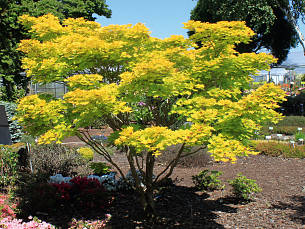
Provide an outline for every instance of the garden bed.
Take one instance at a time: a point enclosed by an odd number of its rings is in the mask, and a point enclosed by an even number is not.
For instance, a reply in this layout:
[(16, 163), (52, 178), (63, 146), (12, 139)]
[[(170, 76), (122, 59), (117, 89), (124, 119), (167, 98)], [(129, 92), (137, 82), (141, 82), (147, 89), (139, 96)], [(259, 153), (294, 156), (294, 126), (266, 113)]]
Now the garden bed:
[[(179, 227), (184, 228), (302, 228), (305, 223), (305, 182), (304, 178), (305, 168), (305, 159), (286, 159), (260, 155), (240, 159), (236, 164), (222, 163), (209, 163), (204, 168), (192, 167), (194, 168), (177, 167), (172, 177), (176, 185), (165, 188), (156, 196), (157, 202), (157, 210), (159, 214), (158, 220), (154, 222), (150, 222), (141, 217), (140, 206), (136, 206), (137, 198), (133, 193), (127, 193), (116, 196), (109, 213), (113, 216), (108, 224), (110, 228), (175, 228)], [(215, 191), (207, 194), (200, 192), (196, 192), (193, 187), (192, 176), (204, 169), (216, 170), (224, 172), (220, 179), (226, 180), (234, 178), (240, 172), (252, 179), (255, 179), (263, 191), (256, 196), (254, 201), (247, 203), (242, 203), (233, 197), (228, 184), (224, 191)], [(121, 165), (128, 165), (122, 154), (116, 154), (115, 157), (119, 160)], [(157, 169), (162, 169), (162, 165), (158, 165)]]
[[(217, 163), (209, 161), (202, 162), (200, 166), (196, 163), (196, 167), (189, 164), (187, 166), (179, 166), (171, 177), (175, 181), (175, 185), (163, 189), (160, 195), (156, 195), (159, 218), (152, 222), (141, 216), (141, 207), (137, 204), (137, 196), (133, 193), (121, 193), (115, 196), (112, 206), (108, 211), (112, 216), (108, 224), (108, 228), (206, 228), (303, 228), (305, 224), (305, 182), (304, 178), (305, 170), (305, 159), (287, 159), (280, 157), (274, 157), (262, 155), (257, 155), (239, 159), (236, 164), (224, 163)], [(242, 173), (249, 178), (255, 179), (263, 191), (255, 196), (254, 201), (247, 203), (242, 203), (233, 197), (229, 186), (226, 182), (226, 189), (223, 191), (216, 191), (209, 193), (196, 192), (192, 180), (192, 176), (197, 174), (204, 169), (216, 170), (224, 172), (221, 178), (223, 181), (234, 178), (238, 173)], [(118, 161), (120, 166), (123, 166), (124, 172), (128, 172), (128, 163), (124, 155), (118, 153), (113, 155), (115, 161)], [(155, 170), (161, 170), (165, 165), (160, 160)], [(196, 158), (192, 161), (196, 162)]]

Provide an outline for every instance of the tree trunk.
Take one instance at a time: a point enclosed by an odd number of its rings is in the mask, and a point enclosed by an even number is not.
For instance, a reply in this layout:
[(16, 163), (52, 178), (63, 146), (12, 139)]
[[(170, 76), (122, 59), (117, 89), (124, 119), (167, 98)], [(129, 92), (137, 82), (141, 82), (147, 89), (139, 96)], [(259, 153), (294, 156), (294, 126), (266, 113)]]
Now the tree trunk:
[(4, 95), (2, 95), (2, 98), (3, 100), (12, 102), (13, 100), (13, 93), (14, 95), (13, 91), (14, 91), (13, 87), (13, 83), (10, 81), (8, 81), (4, 76), (2, 79), (3, 91)]
[(147, 217), (152, 218), (154, 218), (156, 216), (155, 203), (153, 197), (153, 188), (148, 188), (150, 189), (146, 189), (145, 194), (145, 202), (144, 213), (145, 213)]
[[(296, 32), (298, 36), (299, 41), (302, 46), (304, 54), (305, 57), (305, 40), (303, 35), (298, 25), (297, 24), (296, 20), (293, 15), (291, 11), (289, 10), (285, 10), (284, 8), (280, 7), (283, 12), (284, 12), (288, 19), (292, 24), (293, 25)], [(278, 5), (279, 7), (280, 5), (277, 1)]]
[(153, 218), (156, 214), (154, 201), (153, 198), (153, 193), (154, 189), (153, 182), (153, 171), (155, 159), (151, 152), (147, 152), (146, 163), (146, 169), (145, 174), (143, 171), (143, 180), (140, 180), (136, 170), (136, 167), (135, 162), (133, 157), (133, 153), (131, 149), (127, 149), (126, 151), (127, 153), (127, 157), (132, 175), (135, 181), (135, 189), (138, 194), (139, 194), (140, 198), (140, 202), (147, 217)]
[(296, 22), (296, 20), (292, 17), (291, 13), (287, 13), (287, 16), (288, 18), (292, 23), (296, 32), (297, 32), (300, 44), (301, 44), (303, 49), (304, 55), (305, 57), (305, 40), (303, 35), (299, 27)]
[(155, 160), (155, 158), (152, 152), (148, 152), (147, 154), (146, 161), (146, 166), (145, 181), (146, 191), (145, 189), (146, 206), (144, 210), (147, 216), (152, 217), (153, 217), (156, 215), (154, 199), (153, 198), (153, 193), (154, 189), (153, 182), (153, 172)]

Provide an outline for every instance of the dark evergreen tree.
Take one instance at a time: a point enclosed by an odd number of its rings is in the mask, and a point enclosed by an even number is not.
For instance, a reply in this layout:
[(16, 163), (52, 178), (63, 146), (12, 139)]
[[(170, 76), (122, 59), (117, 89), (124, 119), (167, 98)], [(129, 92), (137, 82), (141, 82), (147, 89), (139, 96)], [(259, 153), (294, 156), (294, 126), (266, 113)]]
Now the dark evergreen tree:
[(239, 44), (236, 49), (240, 52), (257, 52), (264, 48), (269, 50), (278, 60), (278, 65), (286, 59), (290, 49), (298, 44), (298, 38), (302, 43), (302, 34), (300, 34), (296, 22), (299, 18), (303, 18), (304, 12), (304, 1), (302, 0), (291, 1), (287, 0), (198, 0), (197, 4), (191, 13), (191, 19), (206, 22), (215, 22), (224, 20), (229, 21), (245, 21), (248, 27), (250, 27), (256, 34), (253, 38), (251, 43), (247, 44)]
[(104, 16), (108, 18), (111, 16), (111, 11), (106, 4), (105, 0), (18, 0), (0, 0), (0, 79), (0, 83), (2, 84), (0, 96), (0, 100), (13, 101), (23, 96), (26, 92), (29, 80), (23, 72), (21, 65), (21, 53), (16, 49), (20, 40), (30, 38), (27, 32), (18, 22), (18, 17), (23, 14), (28, 14), (32, 16), (40, 16), (49, 13), (53, 14), (61, 19), (72, 17), (72, 18), (83, 17), (89, 20), (95, 20), (93, 15), (94, 13), (100, 16)]

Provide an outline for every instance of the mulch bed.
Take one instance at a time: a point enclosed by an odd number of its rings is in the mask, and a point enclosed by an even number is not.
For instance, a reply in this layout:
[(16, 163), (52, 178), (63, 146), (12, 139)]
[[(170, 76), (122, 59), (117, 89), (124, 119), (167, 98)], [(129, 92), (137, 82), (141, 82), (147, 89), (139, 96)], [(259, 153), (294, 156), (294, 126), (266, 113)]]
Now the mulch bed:
[[(133, 194), (125, 194), (116, 197), (110, 210), (112, 218), (109, 224), (109, 228), (288, 228), (305, 228), (305, 159), (287, 159), (259, 155), (246, 158), (239, 159), (236, 164), (222, 163), (211, 163), (203, 168), (185, 168), (177, 167), (172, 177), (176, 181), (175, 185), (164, 188), (156, 195), (156, 201), (157, 211), (159, 214), (157, 219), (150, 221), (144, 218), (137, 202), (137, 196)], [(228, 183), (225, 191), (215, 191), (207, 194), (194, 190), (191, 177), (204, 169), (216, 170), (224, 172), (221, 178), (223, 181), (234, 178), (239, 172), (251, 179), (255, 179), (263, 191), (255, 196), (254, 201), (244, 203), (233, 197)], [(117, 154), (116, 159), (121, 157), (120, 164), (125, 165), (123, 155)], [(160, 165), (157, 170), (163, 168)]]
[[(106, 228), (288, 228), (305, 228), (305, 159), (289, 159), (259, 155), (239, 159), (236, 164), (210, 162), (205, 167), (177, 167), (174, 172), (171, 178), (175, 181), (173, 185), (163, 188), (155, 196), (158, 217), (153, 220), (146, 219), (143, 215), (137, 197), (134, 193), (120, 193), (115, 195), (112, 205), (107, 212), (112, 215), (112, 217)], [(224, 191), (216, 191), (208, 193), (197, 192), (193, 187), (192, 176), (197, 174), (204, 169), (216, 170), (224, 172), (221, 178), (225, 183), (226, 180), (235, 178), (239, 172), (251, 179), (255, 179), (263, 191), (255, 196), (254, 201), (246, 203), (241, 202), (233, 197), (230, 187), (227, 183)], [(114, 159), (119, 162), (119, 165), (124, 167), (125, 173), (128, 169), (128, 164), (123, 154), (115, 154)], [(162, 169), (164, 165), (158, 162), (156, 170)]]

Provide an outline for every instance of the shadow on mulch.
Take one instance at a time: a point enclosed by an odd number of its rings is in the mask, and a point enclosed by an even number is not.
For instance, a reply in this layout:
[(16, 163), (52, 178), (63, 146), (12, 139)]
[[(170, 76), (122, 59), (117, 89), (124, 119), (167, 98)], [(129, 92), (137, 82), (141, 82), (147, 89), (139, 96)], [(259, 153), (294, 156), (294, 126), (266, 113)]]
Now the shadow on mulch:
[(295, 212), (289, 215), (289, 216), (292, 221), (305, 225), (305, 196), (293, 196), (289, 199), (292, 200), (287, 203), (283, 202), (279, 202), (278, 204), (274, 204), (273, 203), (272, 208), (282, 210), (289, 209), (294, 211)]
[[(106, 213), (111, 214), (111, 218), (106, 227), (111, 229), (116, 228), (189, 228), (225, 228), (215, 220), (219, 217), (216, 213), (225, 212), (236, 213), (238, 209), (228, 205), (239, 203), (237, 199), (229, 197), (221, 198), (214, 200), (207, 199), (209, 195), (197, 191), (191, 187), (172, 185), (170, 186), (161, 188), (155, 196), (156, 208), (158, 215), (155, 219), (149, 219), (144, 216), (142, 209), (139, 203), (137, 194), (132, 192), (120, 192), (115, 194), (112, 203), (108, 209), (100, 210), (94, 209), (91, 211), (82, 211), (74, 209), (66, 209), (66, 212), (61, 209), (53, 209), (55, 210), (46, 214), (42, 212), (36, 212), (31, 214), (36, 216), (41, 220), (45, 221), (54, 225), (58, 228), (64, 229), (69, 227), (69, 223), (74, 218), (84, 220), (103, 220)], [(29, 212), (23, 212), (23, 218), (27, 217)]]
[(153, 220), (145, 218), (141, 210), (141, 206), (138, 204), (137, 195), (120, 195), (114, 202), (110, 210), (112, 217), (108, 224), (107, 223), (108, 228), (224, 228), (224, 226), (217, 223), (215, 220), (218, 216), (214, 212), (227, 212), (236, 213), (237, 209), (227, 205), (232, 203), (230, 199), (207, 200), (208, 194), (200, 194), (195, 192), (194, 188), (179, 186), (171, 186), (161, 189), (155, 197), (158, 216)]

